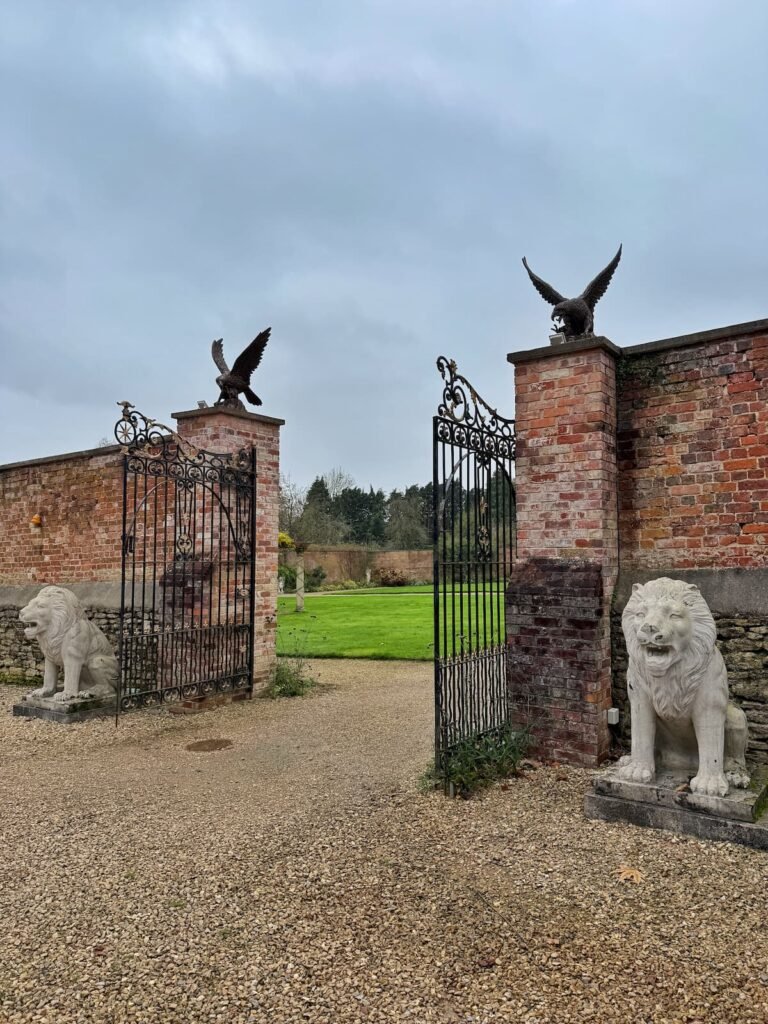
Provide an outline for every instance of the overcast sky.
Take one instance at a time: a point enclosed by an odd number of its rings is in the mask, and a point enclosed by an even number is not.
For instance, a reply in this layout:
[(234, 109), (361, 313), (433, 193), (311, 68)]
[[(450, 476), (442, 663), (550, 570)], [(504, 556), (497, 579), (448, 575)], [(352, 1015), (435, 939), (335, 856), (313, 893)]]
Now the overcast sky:
[(5, 0), (0, 31), (0, 341), (0, 463), (91, 447), (110, 432), (122, 398), (159, 419), (217, 397), (210, 341), (221, 336), (231, 359), (266, 324), (274, 333), (253, 382), (266, 414), (283, 417), (283, 470), (300, 484), (339, 464), (362, 485), (393, 487), (427, 480), (431, 472), (431, 417), (442, 389), (433, 363), (439, 354), (451, 355), (490, 402), (511, 413), (514, 381), (506, 353), (547, 343), (549, 310), (525, 277), (521, 257), (566, 295), (577, 294), (623, 242), (624, 258), (596, 314), (596, 329), (621, 346), (768, 316), (768, 4), (763, 0), (465, 0), (287, 0), (181, 3), (170, 0)]

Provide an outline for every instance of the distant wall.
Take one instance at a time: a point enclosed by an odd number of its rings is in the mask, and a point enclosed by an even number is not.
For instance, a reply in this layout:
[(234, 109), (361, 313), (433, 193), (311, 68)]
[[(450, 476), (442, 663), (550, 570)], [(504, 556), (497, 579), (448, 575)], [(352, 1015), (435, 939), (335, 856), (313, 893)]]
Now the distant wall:
[(347, 579), (361, 581), (365, 578), (366, 569), (370, 569), (374, 580), (378, 571), (385, 569), (394, 569), (403, 573), (410, 581), (431, 582), (433, 577), (433, 555), (431, 549), (402, 550), (376, 550), (354, 545), (322, 546), (311, 545), (304, 554), (305, 570), (309, 571), (317, 566), (321, 566), (325, 571), (328, 582), (340, 582)]

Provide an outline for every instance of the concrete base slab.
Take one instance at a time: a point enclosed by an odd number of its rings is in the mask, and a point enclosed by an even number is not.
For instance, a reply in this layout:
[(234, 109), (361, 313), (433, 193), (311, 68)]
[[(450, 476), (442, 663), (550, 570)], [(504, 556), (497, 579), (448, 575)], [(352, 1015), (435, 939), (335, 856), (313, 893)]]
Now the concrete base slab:
[(64, 702), (57, 701), (52, 698), (35, 697), (29, 694), (11, 708), (14, 716), (46, 720), (62, 724), (72, 724), (96, 718), (110, 717), (115, 714), (116, 704), (114, 698), (88, 698)]
[(591, 791), (585, 797), (584, 808), (586, 817), (611, 822), (626, 822), (636, 825), (694, 836), (700, 839), (731, 842), (768, 851), (768, 821), (765, 814), (756, 822), (732, 820), (697, 811), (610, 796)]
[(768, 766), (750, 767), (752, 781), (749, 789), (739, 789), (732, 787), (726, 797), (709, 796), (692, 792), (689, 787), (690, 775), (679, 771), (659, 771), (652, 783), (631, 782), (620, 778), (616, 767), (607, 769), (594, 779), (593, 788), (595, 793), (628, 801), (699, 812), (726, 819), (750, 822), (757, 820), (768, 806)]

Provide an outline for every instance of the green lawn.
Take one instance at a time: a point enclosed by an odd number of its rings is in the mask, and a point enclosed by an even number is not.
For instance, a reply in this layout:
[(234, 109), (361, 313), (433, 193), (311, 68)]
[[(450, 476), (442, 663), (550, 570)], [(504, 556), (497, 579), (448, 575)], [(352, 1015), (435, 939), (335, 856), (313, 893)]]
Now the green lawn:
[[(334, 592), (306, 595), (304, 613), (296, 614), (294, 596), (279, 597), (277, 644), (278, 654), (287, 655), (298, 653), (308, 657), (355, 657), (359, 658), (431, 660), (433, 656), (433, 604), (431, 587), (402, 587), (354, 591)], [(449, 596), (447, 615), (449, 622), (453, 614), (459, 615), (460, 605), (458, 592), (453, 599)], [(485, 596), (488, 603), (494, 600), (494, 618), (498, 604), (498, 592)], [(465, 594), (463, 604), (465, 628), (470, 609)], [(473, 600), (471, 612), (474, 620), (476, 608)]]

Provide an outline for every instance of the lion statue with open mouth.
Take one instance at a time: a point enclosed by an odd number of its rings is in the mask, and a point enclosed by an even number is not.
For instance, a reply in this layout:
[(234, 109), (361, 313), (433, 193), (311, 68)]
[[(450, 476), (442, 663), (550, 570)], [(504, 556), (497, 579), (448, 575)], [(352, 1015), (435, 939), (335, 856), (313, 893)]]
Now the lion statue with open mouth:
[(730, 785), (747, 788), (750, 780), (745, 759), (748, 730), (745, 713), (728, 701), (727, 671), (722, 656), (716, 646), (716, 628), (712, 615), (697, 586), (663, 577), (635, 586), (621, 618), (629, 656), (627, 679), (631, 716), (631, 754), (621, 759), (618, 770), (620, 777), (637, 782), (651, 782), (657, 766), (691, 773), (690, 787), (693, 792), (714, 796), (726, 796)]
[[(84, 609), (73, 593), (59, 586), (46, 586), (20, 611), (19, 618), (24, 625), (24, 635), (31, 640), (36, 639), (45, 658), (44, 683), (42, 688), (32, 691), (28, 696), (50, 698), (62, 702), (81, 699), (115, 696), (118, 680), (118, 663), (111, 646), (101, 630), (92, 622), (86, 618)], [(63, 690), (59, 687), (58, 670), (62, 666), (64, 670)]]

